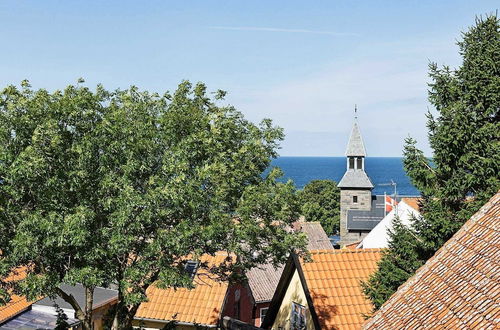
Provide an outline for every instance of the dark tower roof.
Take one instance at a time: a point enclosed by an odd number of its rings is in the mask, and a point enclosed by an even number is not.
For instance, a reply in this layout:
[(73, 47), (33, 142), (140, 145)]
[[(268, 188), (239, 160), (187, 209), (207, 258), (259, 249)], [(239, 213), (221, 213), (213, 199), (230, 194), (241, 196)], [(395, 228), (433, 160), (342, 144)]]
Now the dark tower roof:
[(357, 124), (357, 122), (355, 122), (353, 126), (347, 147), (346, 152), (346, 156), (349, 157), (366, 157), (366, 152), (359, 128)]
[(370, 179), (364, 170), (360, 169), (348, 169), (338, 184), (338, 188), (356, 188), (373, 189), (374, 187)]

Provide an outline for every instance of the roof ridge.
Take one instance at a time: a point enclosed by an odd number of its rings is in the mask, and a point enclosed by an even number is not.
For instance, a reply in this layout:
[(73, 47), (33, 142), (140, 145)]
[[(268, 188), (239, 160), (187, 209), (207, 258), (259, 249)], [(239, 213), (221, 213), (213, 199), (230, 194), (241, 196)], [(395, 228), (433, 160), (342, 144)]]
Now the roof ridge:
[(367, 253), (380, 252), (387, 249), (383, 248), (367, 248), (365, 249), (344, 249), (324, 250), (310, 250), (309, 252), (312, 254), (333, 254), (352, 253)]

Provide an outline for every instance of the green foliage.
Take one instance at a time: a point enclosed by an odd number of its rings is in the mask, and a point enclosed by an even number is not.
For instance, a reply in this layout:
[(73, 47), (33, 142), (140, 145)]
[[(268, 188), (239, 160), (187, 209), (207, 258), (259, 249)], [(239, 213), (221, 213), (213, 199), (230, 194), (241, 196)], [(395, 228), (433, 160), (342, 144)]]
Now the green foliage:
[(53, 306), (55, 307), (57, 314), (56, 325), (55, 330), (65, 330), (70, 328), (68, 322), (68, 317), (62, 309), (57, 305)]
[(494, 195), (500, 188), (500, 25), (499, 19), (494, 15), (484, 18), (478, 18), (475, 25), (463, 34), (463, 38), (458, 44), (463, 61), (462, 66), (455, 70), (445, 67), (440, 68), (435, 63), (430, 63), (430, 76), (432, 80), (429, 93), (429, 100), (437, 111), (437, 117), (429, 112), (427, 125), (429, 132), (429, 140), (433, 153), (432, 164), (416, 146), (416, 141), (410, 138), (406, 140), (404, 152), (404, 167), (412, 182), (422, 193), (423, 198), (421, 212), (423, 217), (412, 221), (412, 230), (399, 226), (391, 236), (391, 246), (380, 263), (379, 271), (371, 277), (365, 285), (365, 292), (377, 308), (429, 258), (461, 227), (463, 223)]
[[(81, 85), (82, 81), (61, 91), (32, 90), (27, 80), (18, 88), (10, 85), (0, 93), (0, 249), (0, 270), (3, 276), (15, 266), (29, 266), (26, 279), (16, 283), (15, 290), (31, 299), (44, 295), (59, 295), (70, 303), (71, 299), (57, 289), (61, 283), (80, 283), (91, 292), (95, 286), (119, 285), (119, 300), (114, 318), (123, 329), (128, 327), (138, 306), (145, 298), (145, 291), (155, 280), (165, 287), (190, 285), (191, 279), (184, 271), (179, 256), (227, 251), (239, 255), (237, 263), (228, 263), (212, 271), (223, 277), (228, 271), (246, 269), (268, 259), (277, 264), (284, 262), (290, 247), (304, 247), (304, 236), (286, 231), (287, 226), (297, 218), (299, 210), (293, 183), (277, 183), (278, 169), (264, 178), (260, 175), (268, 166), (283, 136), (282, 130), (265, 119), (258, 126), (248, 121), (234, 107), (217, 105), (225, 93), (219, 92), (213, 100), (209, 97), (203, 84), (181, 83), (174, 94), (159, 95), (134, 88), (109, 92), (99, 85), (95, 91)], [(89, 321), (86, 309), (73, 301), (79, 319)]]
[(316, 221), (320, 222), (327, 235), (337, 234), (339, 232), (340, 212), (340, 191), (335, 182), (330, 180), (314, 180), (309, 182), (299, 194), (299, 200), (300, 202), (302, 215), (305, 217), (306, 221)]

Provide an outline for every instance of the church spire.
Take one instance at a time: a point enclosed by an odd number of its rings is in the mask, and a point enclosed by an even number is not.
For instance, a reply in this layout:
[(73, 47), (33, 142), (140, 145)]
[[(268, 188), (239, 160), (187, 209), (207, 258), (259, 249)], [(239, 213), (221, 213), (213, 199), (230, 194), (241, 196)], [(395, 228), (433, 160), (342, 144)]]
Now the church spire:
[(355, 119), (354, 124), (352, 128), (351, 133), (347, 147), (346, 152), (346, 157), (366, 157), (366, 152), (363, 141), (357, 122), (357, 107), (355, 104)]

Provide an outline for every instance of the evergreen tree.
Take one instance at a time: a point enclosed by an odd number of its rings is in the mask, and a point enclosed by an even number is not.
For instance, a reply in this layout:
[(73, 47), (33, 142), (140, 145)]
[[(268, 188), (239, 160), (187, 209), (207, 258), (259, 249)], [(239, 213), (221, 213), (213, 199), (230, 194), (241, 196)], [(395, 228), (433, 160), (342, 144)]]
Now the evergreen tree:
[(477, 18), (475, 25), (463, 34), (462, 40), (458, 44), (463, 61), (462, 65), (455, 71), (446, 66), (440, 68), (434, 63), (430, 63), (430, 76), (432, 80), (428, 98), (437, 111), (437, 117), (428, 112), (429, 143), (433, 151), (432, 162), (425, 157), (422, 151), (417, 148), (415, 140), (409, 138), (405, 141), (404, 158), (404, 167), (413, 184), (422, 192), (421, 212), (422, 217), (413, 220), (411, 229), (398, 225), (390, 236), (391, 242), (389, 249), (383, 257), (379, 265), (379, 269), (364, 285), (365, 294), (369, 297), (377, 308), (454, 234), (463, 224), (468, 219), (500, 189), (500, 23), (496, 14), (482, 18)]
[(327, 235), (337, 234), (339, 230), (340, 212), (340, 191), (335, 182), (330, 180), (314, 180), (309, 182), (299, 194), (299, 198), (302, 214), (305, 217), (306, 221), (316, 221), (320, 222)]

